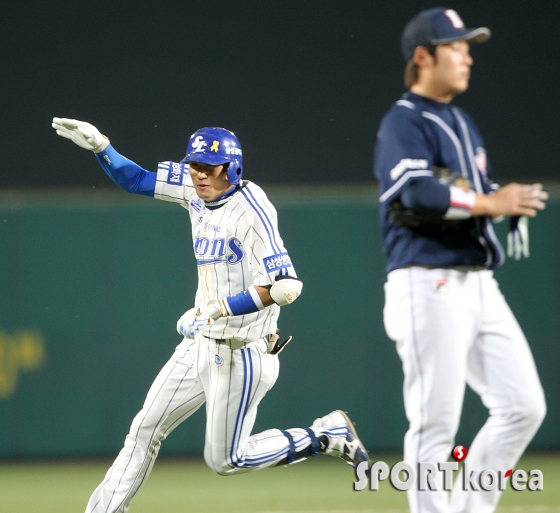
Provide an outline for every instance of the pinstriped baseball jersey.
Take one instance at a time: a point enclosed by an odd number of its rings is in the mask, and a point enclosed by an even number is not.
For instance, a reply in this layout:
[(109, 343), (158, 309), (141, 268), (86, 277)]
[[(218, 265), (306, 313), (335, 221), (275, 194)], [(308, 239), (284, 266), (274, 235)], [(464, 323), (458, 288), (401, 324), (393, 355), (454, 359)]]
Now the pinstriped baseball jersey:
[[(346, 414), (338, 410), (315, 420), (309, 428), (271, 429), (252, 435), (258, 405), (277, 380), (279, 367), (278, 354), (270, 351), (266, 335), (275, 333), (280, 307), (274, 304), (253, 313), (222, 318), (196, 332), (192, 338), (185, 336), (152, 384), (141, 411), (134, 418), (123, 448), (88, 502), (85, 513), (114, 513), (127, 511), (133, 499), (149, 476), (163, 440), (181, 423), (206, 403), (207, 422), (203, 457), (212, 470), (224, 476), (292, 463), (320, 453), (340, 457), (354, 466), (367, 461), (367, 454)], [(234, 310), (229, 300), (245, 303), (244, 309), (235, 308), (235, 312), (250, 311), (263, 305), (255, 301), (254, 286), (269, 286), (283, 278), (298, 278), (278, 231), (276, 211), (261, 188), (248, 181), (238, 183), (242, 167), (228, 169), (236, 186), (209, 203), (199, 199), (185, 163), (160, 162), (157, 173), (149, 172), (121, 155), (109, 145), (96, 159), (114, 182), (126, 191), (180, 204), (189, 212), (192, 226), (193, 247), (198, 269), (198, 285), (194, 307), (204, 307), (210, 300), (227, 298), (228, 309)], [(220, 128), (208, 128), (195, 132), (188, 145), (196, 152), (203, 146), (201, 132), (216, 134), (226, 145), (225, 155), (237, 154), (241, 165), (241, 148), (233, 133)], [(78, 130), (82, 122), (69, 120), (62, 133), (65, 137)], [(208, 150), (217, 152), (220, 140), (212, 140)]]
[[(244, 181), (236, 192), (220, 201), (206, 203), (197, 196), (186, 165), (170, 162), (159, 163), (154, 198), (177, 203), (188, 210), (192, 226), (193, 248), (198, 268), (198, 287), (195, 300), (195, 307), (202, 307), (210, 300), (234, 295), (253, 285), (265, 286), (272, 285), (279, 276), (297, 277), (289, 256), (278, 232), (276, 211), (261, 188), (248, 181)], [(259, 339), (276, 331), (280, 307), (274, 304), (258, 312), (240, 316), (222, 318), (201, 330), (201, 334), (210, 338), (247, 342)]]

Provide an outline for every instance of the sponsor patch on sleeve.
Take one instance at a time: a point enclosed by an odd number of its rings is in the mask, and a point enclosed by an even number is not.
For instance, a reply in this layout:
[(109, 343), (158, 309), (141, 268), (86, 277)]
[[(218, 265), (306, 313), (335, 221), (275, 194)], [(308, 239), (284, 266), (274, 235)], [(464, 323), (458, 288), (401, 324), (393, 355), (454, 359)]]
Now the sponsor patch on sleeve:
[(171, 185), (183, 185), (183, 178), (185, 173), (185, 169), (184, 165), (170, 161), (169, 166), (167, 179), (167, 183)]
[(263, 261), (268, 273), (274, 272), (279, 270), (288, 268), (292, 266), (291, 260), (288, 253), (282, 253), (266, 257)]

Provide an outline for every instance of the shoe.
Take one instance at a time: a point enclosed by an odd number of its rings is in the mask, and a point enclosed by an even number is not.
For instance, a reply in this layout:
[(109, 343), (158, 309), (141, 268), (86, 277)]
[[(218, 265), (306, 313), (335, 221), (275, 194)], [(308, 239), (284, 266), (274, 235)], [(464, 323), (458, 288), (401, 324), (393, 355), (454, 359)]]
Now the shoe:
[(368, 453), (364, 446), (359, 439), (353, 423), (346, 413), (340, 410), (336, 410), (325, 416), (316, 420), (311, 427), (319, 437), (324, 434), (328, 441), (328, 445), (321, 444), (321, 452), (327, 455), (337, 456), (343, 459), (354, 468), (364, 461), (369, 463)]

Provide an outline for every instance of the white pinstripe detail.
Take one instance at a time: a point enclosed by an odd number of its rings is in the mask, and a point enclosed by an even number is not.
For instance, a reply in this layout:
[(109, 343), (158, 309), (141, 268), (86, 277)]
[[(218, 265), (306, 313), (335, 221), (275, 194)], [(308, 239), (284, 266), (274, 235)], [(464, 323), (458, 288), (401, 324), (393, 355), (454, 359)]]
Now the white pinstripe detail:
[(464, 179), (468, 179), (468, 172), (465, 159), (464, 153), (459, 139), (453, 130), (438, 116), (432, 113), (426, 111), (422, 111), (422, 116), (433, 121), (441, 127), (444, 131), (450, 138), (455, 146), (459, 158), (461, 169), (461, 173)]
[(480, 175), (477, 167), (474, 162), (473, 157), (474, 154), (470, 137), (466, 123), (461, 115), (457, 109), (452, 109), (453, 114), (457, 118), (467, 146), (467, 152), (469, 159), (469, 163), (471, 164), (471, 168), (475, 189), (480, 195), (484, 193), (480, 179)]
[[(247, 202), (248, 202), (262, 220), (265, 229), (270, 239), (272, 249), (278, 253), (282, 252), (276, 238), (279, 235), (275, 225), (271, 221), (273, 213), (264, 198), (261, 197), (257, 199), (258, 191), (253, 194), (251, 184), (248, 184), (245, 189)], [(268, 231), (270, 228), (270, 234)]]
[(423, 170), (427, 169), (428, 165), (428, 159), (416, 159), (406, 158), (400, 160), (391, 170), (389, 173), (390, 178), (395, 181), (407, 170)]
[[(485, 194), (480, 179), (480, 173), (473, 158), (474, 154), (472, 143), (466, 122), (457, 109), (453, 109), (453, 112), (459, 121), (460, 126), (466, 141), (468, 153), (474, 181), (475, 181), (475, 187), (480, 194)], [(505, 259), (504, 253), (500, 243), (497, 238), (492, 224), (486, 215), (484, 218), (484, 223), (488, 234), (498, 251), (498, 265), (503, 263)], [(487, 263), (491, 263), (491, 256), (490, 254)], [(485, 249), (490, 250), (485, 245)]]
[(405, 172), (397, 182), (379, 197), (380, 202), (384, 202), (390, 197), (404, 185), (408, 179), (420, 176), (433, 176), (433, 172), (429, 170), (410, 170)]
[[(469, 179), (468, 170), (463, 149), (460, 140), (453, 130), (438, 116), (429, 112), (423, 111), (422, 116), (433, 121), (441, 127), (450, 138), (454, 144), (459, 158), (461, 169), (461, 173), (464, 178)], [(481, 223), (480, 218), (476, 217), (475, 222), (478, 233), (478, 239), (485, 251), (487, 256), (486, 265), (490, 265), (492, 261), (492, 252), (488, 245), (488, 243), (483, 235), (483, 229), (480, 225)], [(481, 185), (477, 175), (478, 171), (473, 172), (473, 178), (477, 192), (481, 193)], [(498, 244), (498, 248), (500, 248), (499, 243)], [(461, 127), (464, 133), (462, 125)]]
[[(238, 461), (236, 466), (242, 468), (262, 465), (268, 463), (280, 461), (284, 458), (289, 451), (289, 447), (287, 446), (280, 450), (267, 454), (254, 457), (242, 458)], [(311, 441), (307, 434), (296, 440), (294, 437), (294, 444), (297, 453), (310, 445)], [(284, 435), (282, 433), (281, 439)]]
[(415, 108), (415, 107), (414, 103), (404, 99), (400, 99), (402, 100), (398, 100), (396, 103), (397, 106), (401, 106), (414, 110)]
[(229, 463), (233, 466), (237, 466), (239, 459), (238, 452), (241, 434), (243, 427), (246, 411), (248, 408), (252, 390), (253, 370), (252, 360), (250, 358), (250, 349), (245, 348), (240, 350), (245, 365), (244, 388), (244, 393), (242, 397), (238, 412), (238, 417), (234, 431), (232, 442), (232, 446), (229, 459)]

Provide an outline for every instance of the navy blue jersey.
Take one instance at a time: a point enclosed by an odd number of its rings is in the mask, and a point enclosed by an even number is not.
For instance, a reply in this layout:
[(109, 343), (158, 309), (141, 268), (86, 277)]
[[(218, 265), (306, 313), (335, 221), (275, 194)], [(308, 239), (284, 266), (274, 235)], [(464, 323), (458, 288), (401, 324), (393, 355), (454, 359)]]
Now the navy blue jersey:
[(479, 194), (487, 194), (498, 187), (491, 180), (482, 138), (473, 121), (462, 109), (408, 92), (392, 107), (382, 120), (374, 155), (375, 175), (380, 183), (380, 213), (385, 252), (388, 257), (387, 271), (411, 265), (434, 267), (482, 267), (493, 269), (502, 264), (504, 259), (503, 251), (495, 233), (491, 217), (470, 217), (455, 222), (412, 228), (391, 221), (388, 216), (388, 205), (397, 200), (413, 210), (421, 210), (443, 218), (450, 207), (450, 189), (434, 178), (433, 167), (441, 167), (459, 173), (470, 182), (472, 189)]

